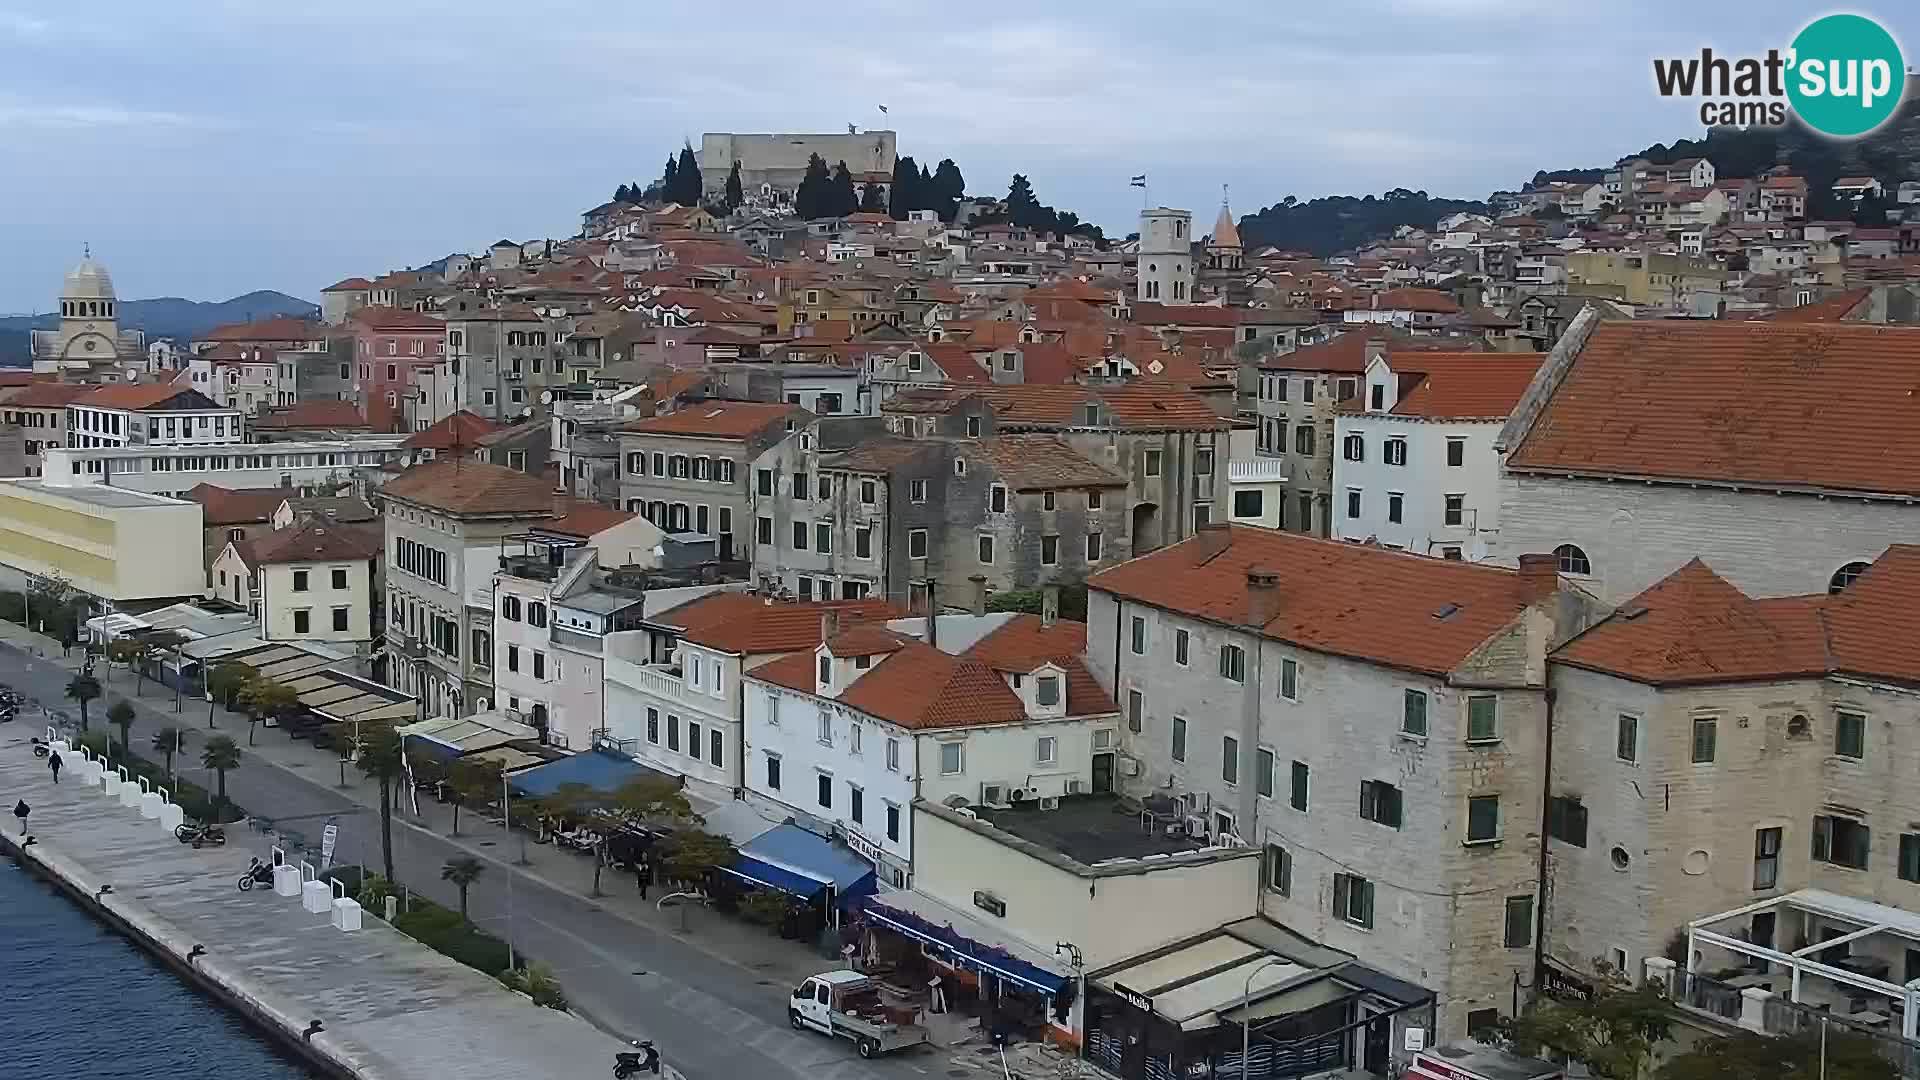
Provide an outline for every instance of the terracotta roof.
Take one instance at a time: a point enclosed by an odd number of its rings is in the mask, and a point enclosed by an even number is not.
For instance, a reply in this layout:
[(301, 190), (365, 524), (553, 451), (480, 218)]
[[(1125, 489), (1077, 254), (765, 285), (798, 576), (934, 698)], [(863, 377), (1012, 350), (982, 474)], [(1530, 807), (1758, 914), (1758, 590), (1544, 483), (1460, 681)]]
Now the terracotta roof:
[(219, 326), (208, 332), (202, 340), (211, 341), (276, 341), (299, 342), (317, 339), (324, 336), (324, 328), (315, 322), (290, 316), (278, 316), (256, 321)]
[(1018, 615), (968, 649), (967, 654), (1001, 670), (1031, 671), (1042, 660), (1054, 662), (1066, 670), (1069, 715), (1085, 715), (1117, 711), (1118, 706), (1084, 664), (1088, 629), (1086, 623), (1058, 619), (1050, 628), (1036, 615)]
[(362, 523), (377, 520), (378, 514), (365, 500), (357, 496), (318, 496), (308, 497), (290, 496), (283, 500), (296, 515), (310, 514), (325, 520), (348, 523)]
[(169, 382), (161, 383), (126, 383), (100, 387), (83, 397), (72, 400), (71, 405), (137, 411), (153, 408), (179, 397), (192, 396), (200, 401), (186, 403), (185, 408), (204, 409), (220, 409), (219, 405), (195, 391)]
[(1325, 342), (1305, 347), (1264, 360), (1260, 365), (1263, 370), (1304, 371), (1338, 374), (1364, 374), (1367, 362), (1367, 342), (1374, 341), (1382, 343), (1395, 352), (1429, 349), (1437, 350), (1449, 348), (1450, 343), (1437, 339), (1417, 337), (1378, 326), (1345, 331)]
[(481, 436), (499, 430), (502, 425), (464, 409), (448, 416), (406, 439), (401, 446), (407, 449), (428, 449), (439, 451), (476, 445)]
[(1203, 398), (1179, 387), (1164, 384), (1086, 387), (1066, 385), (1013, 384), (947, 389), (910, 389), (899, 392), (883, 406), (883, 412), (920, 412), (943, 413), (974, 397), (986, 401), (995, 411), (1002, 427), (1066, 428), (1083, 426), (1083, 409), (1088, 403), (1102, 403), (1117, 427), (1150, 430), (1219, 430), (1231, 426), (1232, 421), (1217, 414)]
[(96, 387), (82, 384), (44, 382), (27, 384), (5, 400), (8, 406), (23, 408), (61, 408), (95, 391)]
[(570, 499), (565, 515), (554, 520), (542, 523), (537, 527), (542, 532), (587, 539), (632, 520), (636, 514), (584, 500)]
[(997, 435), (971, 443), (958, 443), (960, 454), (982, 458), (1014, 491), (1037, 491), (1055, 489), (1127, 486), (1127, 478), (1083, 456), (1059, 436), (1032, 434)]
[(203, 525), (208, 526), (220, 526), (267, 522), (287, 496), (287, 490), (278, 488), (242, 489), (229, 489), (202, 482), (189, 490), (185, 496), (188, 500), (200, 503), (203, 509)]
[(1920, 496), (1920, 442), (1904, 437), (1920, 425), (1920, 399), (1912, 391), (1920, 376), (1920, 329), (1834, 323), (1793, 326), (1762, 322), (1599, 323), (1508, 461), (1508, 469), (1708, 481)]
[(443, 331), (446, 324), (444, 319), (409, 309), (379, 306), (369, 306), (356, 309), (347, 318), (376, 329), (386, 330)]
[(1449, 314), (1458, 313), (1461, 309), (1458, 303), (1449, 295), (1438, 290), (1419, 288), (1396, 288), (1377, 294), (1373, 307), (1377, 310), (1409, 310), (1422, 313)]
[(374, 559), (381, 556), (384, 548), (383, 533), (378, 526), (323, 521), (315, 520), (291, 526), (254, 539), (250, 562), (256, 565), (303, 562)]
[(1433, 351), (1389, 354), (1388, 364), (1397, 375), (1416, 375), (1419, 381), (1402, 393), (1391, 414), (1429, 418), (1488, 419), (1507, 417), (1525, 393), (1545, 357), (1542, 353), (1454, 353)]
[(23, 387), (36, 382), (35, 373), (29, 369), (10, 369), (0, 368), (0, 387)]
[[(1278, 578), (1277, 614), (1262, 626), (1263, 635), (1298, 647), (1436, 675), (1450, 672), (1527, 606), (1517, 571), (1478, 564), (1430, 558), (1387, 549), (1255, 528), (1230, 525), (1096, 574), (1088, 587), (1190, 616), (1244, 627), (1249, 617), (1248, 571), (1266, 569)], [(1224, 547), (1210, 557), (1207, 546), (1217, 531), (1225, 534)]]
[(324, 428), (334, 429), (345, 428), (363, 429), (369, 426), (356, 403), (345, 401), (304, 400), (284, 409), (274, 409), (253, 418), (248, 425), (255, 429)]
[(849, 629), (857, 622), (883, 620), (905, 614), (893, 605), (881, 600), (834, 601), (797, 603), (777, 600), (750, 593), (722, 592), (709, 594), (652, 616), (650, 623), (679, 628), (683, 639), (702, 646), (742, 655), (810, 651), (821, 642), (822, 616), (829, 612), (838, 612), (842, 626)]
[(899, 465), (938, 448), (941, 444), (933, 441), (893, 438), (878, 438), (866, 441), (837, 454), (822, 456), (819, 462), (821, 468), (867, 473), (887, 473)]
[(323, 289), (322, 292), (359, 291), (369, 291), (373, 286), (371, 282), (362, 277), (349, 277)]
[(548, 518), (552, 516), (553, 500), (547, 480), (516, 470), (462, 458), (444, 458), (409, 468), (387, 481), (381, 494), (454, 514), (501, 515)]
[(624, 432), (645, 434), (687, 436), (726, 440), (745, 440), (772, 425), (788, 419), (803, 420), (807, 413), (800, 406), (783, 403), (760, 403), (729, 401), (707, 401), (690, 404), (670, 414), (633, 421), (620, 428)]
[(874, 622), (855, 625), (838, 633), (825, 642), (827, 649), (837, 657), (874, 656), (898, 651), (911, 642), (912, 638), (887, 629), (883, 623)]
[(1029, 303), (1037, 299), (1075, 300), (1093, 304), (1106, 304), (1114, 301), (1112, 292), (1075, 277), (1067, 277), (1050, 282), (1028, 290), (1020, 299)]
[(1860, 288), (1837, 293), (1814, 303), (1783, 309), (1772, 315), (1768, 321), (1776, 323), (1799, 323), (1838, 322), (1844, 320), (1865, 302), (1872, 294), (1871, 288)]
[(1819, 598), (1825, 620), (1832, 671), (1881, 677), (1911, 685), (1920, 683), (1920, 546), (1892, 545), (1850, 586), (1836, 596)]

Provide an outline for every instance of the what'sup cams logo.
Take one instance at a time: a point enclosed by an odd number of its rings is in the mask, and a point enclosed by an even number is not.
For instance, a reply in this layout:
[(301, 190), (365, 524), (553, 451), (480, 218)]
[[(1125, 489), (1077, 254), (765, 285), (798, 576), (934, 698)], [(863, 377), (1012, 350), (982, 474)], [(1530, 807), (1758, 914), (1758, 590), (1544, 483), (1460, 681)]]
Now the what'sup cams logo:
[(1867, 135), (1891, 117), (1903, 98), (1907, 73), (1899, 45), (1886, 29), (1871, 19), (1851, 13), (1820, 17), (1801, 30), (1786, 50), (1771, 49), (1762, 57), (1725, 58), (1704, 47), (1698, 56), (1653, 60), (1655, 84), (1662, 97), (1700, 99), (1699, 118), (1706, 127), (1784, 126), (1789, 110), (1811, 129), (1832, 138), (1849, 139)]

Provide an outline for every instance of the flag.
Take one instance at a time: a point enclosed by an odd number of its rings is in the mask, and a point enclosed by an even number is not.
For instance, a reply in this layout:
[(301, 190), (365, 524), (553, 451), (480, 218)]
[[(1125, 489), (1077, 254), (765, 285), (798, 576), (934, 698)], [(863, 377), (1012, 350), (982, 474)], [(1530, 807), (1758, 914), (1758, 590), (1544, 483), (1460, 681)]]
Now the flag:
[(878, 106), (878, 110), (884, 114), (888, 112), (888, 108), (886, 105), (882, 104)]
[(1146, 174), (1141, 174), (1130, 177), (1130, 186), (1143, 188), (1147, 186), (1147, 178)]

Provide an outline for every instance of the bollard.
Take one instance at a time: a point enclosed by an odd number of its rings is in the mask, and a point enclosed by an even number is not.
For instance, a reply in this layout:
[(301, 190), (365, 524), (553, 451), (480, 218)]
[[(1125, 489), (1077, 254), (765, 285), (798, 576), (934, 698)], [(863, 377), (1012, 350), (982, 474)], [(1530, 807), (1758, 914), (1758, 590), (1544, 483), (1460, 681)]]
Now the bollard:
[(102, 771), (102, 783), (105, 794), (109, 799), (118, 798), (124, 779), (121, 771), (109, 768)]
[(282, 863), (274, 867), (273, 874), (274, 890), (277, 895), (288, 898), (299, 898), (302, 894), (302, 879), (298, 867)]
[(168, 803), (164, 791), (156, 786), (144, 792), (141, 798), (140, 805), (142, 817), (151, 820), (158, 820), (162, 815), (162, 808)]
[(184, 823), (184, 812), (180, 805), (168, 800), (161, 808), (159, 819), (159, 824), (169, 835), (173, 835), (175, 829)]
[(389, 894), (384, 897), (384, 918), (390, 924), (397, 918), (399, 898), (393, 895)]
[(344, 885), (336, 879), (332, 882), (331, 917), (332, 925), (344, 932), (352, 932), (361, 929), (363, 913), (361, 908), (355, 899), (345, 896)]
[(302, 905), (305, 910), (312, 913), (327, 913), (332, 905), (333, 891), (327, 883), (318, 879), (313, 865), (303, 860), (299, 865)]
[(144, 777), (133, 776), (126, 774), (126, 770), (122, 767), (122, 784), (119, 790), (120, 802), (122, 806), (130, 808), (138, 807), (147, 783)]

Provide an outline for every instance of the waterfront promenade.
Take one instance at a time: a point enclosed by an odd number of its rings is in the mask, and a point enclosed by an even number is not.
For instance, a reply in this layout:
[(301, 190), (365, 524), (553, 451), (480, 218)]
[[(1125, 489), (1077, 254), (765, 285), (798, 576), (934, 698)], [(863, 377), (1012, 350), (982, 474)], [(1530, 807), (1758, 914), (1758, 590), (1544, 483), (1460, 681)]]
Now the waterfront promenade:
[[(234, 887), (251, 854), (267, 855), (266, 843), (237, 826), (226, 848), (196, 850), (175, 841), (157, 824), (68, 773), (58, 785), (28, 747), (30, 725), (0, 726), (0, 798), (9, 809), (21, 798), (32, 807), (28, 828), (37, 842), (22, 853), (26, 862), (83, 896), (94, 896), (110, 917), (183, 963), (196, 944), (206, 951), (191, 964), (244, 1010), (298, 1039), (314, 1020), (322, 1026), (310, 1043), (323, 1068), (362, 1080), (420, 1080), (458, 1074), (465, 1080), (524, 1080), (529, 1077), (606, 1076), (620, 1042), (577, 1017), (536, 1006), (486, 976), (432, 951), (371, 917), (355, 933), (334, 929), (327, 915), (304, 912), (298, 900), (277, 896), (269, 889), (242, 893)], [(18, 822), (5, 814), (6, 845), (18, 852)]]

